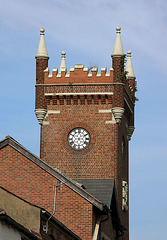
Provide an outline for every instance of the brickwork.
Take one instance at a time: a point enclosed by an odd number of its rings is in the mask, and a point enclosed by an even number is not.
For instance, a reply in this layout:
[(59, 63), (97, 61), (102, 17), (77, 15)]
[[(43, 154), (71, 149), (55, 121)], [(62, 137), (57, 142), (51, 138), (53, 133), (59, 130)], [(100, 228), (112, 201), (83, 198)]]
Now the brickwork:
[(129, 124), (130, 126), (134, 126), (134, 112), (135, 108), (134, 110), (135, 98), (135, 79), (129, 78), (131, 79), (128, 79), (129, 88), (127, 89), (130, 89), (131, 94), (130, 95), (133, 103), (132, 110), (133, 112), (130, 117)]
[[(117, 26), (117, 38), (112, 57), (112, 66), (108, 73), (104, 66), (99, 73), (97, 67), (90, 69), (82, 64), (77, 64), (67, 72), (65, 61), (65, 53), (60, 69), (56, 68), (50, 74), (48, 66), (48, 56), (44, 39), (44, 29), (41, 29), (41, 37), (36, 59), (36, 95), (35, 112), (38, 120), (41, 125), (40, 148), (40, 158), (48, 164), (46, 164), (40, 160), (34, 161), (34, 156), (30, 158), (30, 152), (25, 150), (21, 151), (21, 147), (16, 147), (16, 143), (9, 145), (4, 145), (1, 141), (0, 158), (1, 174), (0, 185), (12, 193), (31, 203), (47, 210), (50, 214), (43, 215), (41, 226), (42, 239), (47, 240), (55, 238), (58, 240), (63, 239), (71, 240), (80, 238), (83, 240), (91, 240), (95, 227), (100, 226), (98, 233), (98, 239), (117, 239), (118, 235), (121, 231), (121, 223), (127, 230), (125, 234), (119, 238), (125, 240), (129, 240), (129, 212), (128, 208), (122, 208), (122, 182), (129, 183), (129, 149), (128, 142), (134, 127), (135, 80), (131, 74), (132, 79), (126, 79), (124, 71), (124, 59), (123, 50), (120, 37), (120, 28)], [(73, 179), (115, 179), (115, 184), (113, 190), (111, 205), (111, 209), (109, 209), (75, 183), (69, 177)], [(69, 133), (75, 132), (75, 128), (86, 129), (87, 138), (87, 145), (82, 149), (73, 148), (69, 143)], [(60, 228), (51, 221), (49, 223), (48, 234), (44, 231), (43, 226), (47, 220), (47, 215), (52, 214), (55, 210), (54, 217), (64, 224), (70, 231), (63, 233)], [(66, 186), (63, 182), (60, 188), (56, 187), (61, 182), (57, 179), (58, 173), (66, 182)], [(54, 210), (54, 204), (55, 186), (56, 188), (56, 207)], [(83, 137), (79, 136), (77, 141), (81, 141)], [(57, 168), (56, 172), (53, 168)]]
[(123, 108), (124, 106), (124, 97), (123, 99), (124, 93), (124, 82), (122, 80), (122, 74), (124, 70), (122, 69), (121, 68), (121, 57), (113, 57), (112, 60), (113, 70), (114, 68), (113, 82), (115, 83), (114, 88), (113, 106), (114, 107), (119, 107)]
[[(36, 59), (36, 84), (43, 84), (44, 82), (44, 71), (48, 66), (48, 59), (44, 59), (38, 58), (40, 59)], [(44, 95), (44, 88), (43, 86), (39, 86), (37, 87), (36, 88), (36, 96), (39, 96), (36, 99), (35, 108), (38, 109), (45, 109), (46, 107), (46, 105)]]
[(123, 108), (124, 106), (124, 96), (123, 98), (124, 94), (124, 86), (121, 84), (117, 84), (115, 85), (114, 86), (114, 90), (113, 103), (113, 107), (119, 107)]
[[(129, 214), (129, 210), (125, 211), (121, 211), (122, 207), (122, 181), (125, 181), (129, 183), (129, 150), (128, 152), (129, 147), (129, 143), (127, 139), (127, 126), (126, 128), (127, 120), (125, 116), (124, 116), (119, 127), (118, 134), (118, 147), (119, 145), (118, 152), (118, 164), (119, 168), (118, 169), (117, 182), (118, 200), (118, 204), (120, 211), (120, 217), (123, 225), (128, 231), (125, 232), (123, 237), (121, 238), (124, 239), (129, 239)], [(124, 153), (123, 155), (122, 148), (122, 142), (124, 139)]]
[(67, 231), (63, 226), (61, 226), (51, 219), (48, 223), (48, 225), (47, 234), (44, 230), (44, 225), (45, 227), (48, 219), (49, 218), (44, 215), (45, 214), (41, 214), (41, 228), (40, 233), (41, 231), (42, 240), (63, 240), (61, 239), (70, 240), (79, 240), (80, 238), (74, 235), (71, 231)]
[[(114, 140), (115, 138), (112, 124), (106, 124), (106, 121), (113, 121), (111, 112), (109, 113), (99, 113), (99, 109), (106, 110), (110, 110), (112, 105), (99, 103), (98, 105), (90, 104), (88, 108), (88, 103), (84, 105), (63, 105), (58, 105), (58, 109), (56, 105), (49, 105), (48, 109), (54, 110), (58, 110), (61, 112), (58, 114), (49, 114), (46, 119), (49, 123), (49, 125), (42, 125), (42, 134), (43, 149), (41, 149), (41, 157), (50, 165), (57, 168), (68, 176), (75, 178), (114, 178), (114, 147), (115, 149)], [(86, 129), (89, 133), (91, 138), (89, 146), (87, 148), (80, 151), (77, 151), (71, 148), (68, 143), (68, 135), (71, 130), (78, 127), (81, 127)]]
[(124, 70), (122, 66), (121, 68), (121, 57), (112, 57), (112, 66), (114, 70), (113, 82), (116, 83), (120, 83), (122, 82), (121, 77), (122, 79), (122, 74)]
[[(114, 78), (113, 82), (118, 84), (119, 85), (115, 85), (114, 89), (113, 104), (114, 107), (123, 107), (125, 110), (124, 115), (121, 120), (121, 122), (118, 126), (116, 130), (117, 131), (115, 140), (115, 144), (117, 147), (117, 153), (115, 154), (116, 172), (116, 178), (115, 176), (118, 201), (118, 207), (120, 214), (121, 221), (123, 225), (127, 230), (123, 236), (122, 237), (123, 240), (125, 240), (129, 239), (129, 210), (125, 211), (122, 211), (122, 181), (127, 181), (125, 182), (129, 183), (129, 154), (128, 137), (127, 139), (128, 133), (128, 126), (134, 126), (134, 107), (133, 94), (133, 90), (131, 85), (129, 85), (133, 83), (127, 81), (127, 79), (123, 78), (122, 74), (124, 69), (121, 69), (121, 58), (119, 57), (113, 57), (112, 61), (113, 65), (114, 73)], [(123, 145), (122, 141), (124, 141), (124, 155), (123, 152)], [(122, 66), (123, 68), (123, 63)]]
[[(116, 234), (116, 230), (113, 225), (112, 219), (110, 214), (109, 213), (108, 219), (105, 220), (105, 218), (101, 225), (101, 236), (105, 236), (104, 237), (104, 239), (108, 240), (109, 239), (115, 239)], [(99, 240), (103, 239), (103, 238), (99, 238)]]
[(46, 103), (44, 95), (44, 86), (40, 86), (36, 87), (36, 95), (40, 96), (37, 98), (36, 99), (36, 104), (35, 102), (36, 109), (46, 109)]
[[(72, 178), (100, 178), (104, 179), (111, 178), (115, 179), (118, 203), (118, 209), (121, 217), (121, 221), (126, 228), (129, 229), (129, 222), (128, 211), (122, 211), (122, 181), (128, 182), (128, 142), (127, 138), (128, 134), (128, 127), (134, 125), (134, 85), (132, 81), (125, 79), (124, 70), (124, 65), (122, 61), (124, 57), (112, 56), (112, 66), (109, 73), (106, 72), (106, 68), (102, 68), (100, 73), (95, 67), (90, 71), (82, 65), (78, 65), (70, 69), (70, 74), (63, 70), (60, 74), (56, 68), (51, 74), (47, 68), (44, 73), (44, 95), (47, 106), (47, 113), (41, 128), (41, 158), (50, 165)], [(87, 130), (90, 135), (90, 143), (87, 148), (78, 151), (71, 148), (68, 142), (68, 135), (71, 130), (79, 127)], [(117, 125), (111, 110), (114, 108), (119, 108), (125, 110), (120, 124)], [(122, 139), (124, 139), (125, 156), (122, 155)], [(129, 239), (128, 230), (122, 239)], [(107, 225), (104, 224), (104, 230)]]
[(69, 83), (68, 85), (61, 83), (63, 84), (54, 85), (56, 84), (45, 85), (45, 94), (48, 95), (52, 93), (53, 95), (56, 94), (61, 93), (63, 96), (63, 93), (68, 93), (72, 95), (74, 94), (72, 93), (90, 93), (94, 94), (92, 93), (99, 95), (97, 94), (102, 93), (113, 92), (113, 84), (103, 84), (105, 83), (97, 84), (74, 84), (70, 85)]
[[(51, 213), (53, 212), (54, 192), (54, 185), (58, 185), (58, 180), (54, 177), (39, 167), (20, 153), (14, 149), (10, 146), (6, 146), (0, 150), (0, 164), (2, 169), (1, 174), (0, 185), (7, 189), (9, 191), (33, 204), (45, 209)], [(63, 185), (61, 189), (57, 191), (56, 204), (56, 212), (54, 216), (68, 228), (84, 240), (92, 240), (92, 204), (87, 201), (68, 187)]]
[[(81, 94), (75, 95), (67, 95), (67, 97), (64, 93), (64, 95), (58, 96), (52, 95), (54, 96), (46, 96), (46, 99), (47, 105), (83, 105), (98, 104), (102, 105), (103, 104), (112, 104), (112, 96), (107, 94), (93, 95), (85, 95), (87, 94), (79, 95)], [(49, 110), (49, 107), (48, 108)]]
[(52, 72), (51, 76), (47, 70), (45, 73), (45, 79), (44, 83), (47, 84), (74, 84), (78, 83), (82, 84), (101, 83), (113, 83), (113, 69), (109, 70), (111, 71), (106, 74), (106, 71), (102, 71), (98, 73), (97, 71), (89, 72), (87, 67), (85, 72), (84, 70), (84, 66), (80, 68), (75, 68), (69, 73), (62, 72), (59, 74), (56, 72)]

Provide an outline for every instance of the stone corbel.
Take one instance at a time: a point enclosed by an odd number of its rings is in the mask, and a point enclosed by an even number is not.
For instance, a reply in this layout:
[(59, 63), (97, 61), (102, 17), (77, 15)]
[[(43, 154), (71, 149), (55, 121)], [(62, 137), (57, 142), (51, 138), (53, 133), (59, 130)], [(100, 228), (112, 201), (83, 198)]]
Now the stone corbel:
[(111, 110), (113, 114), (117, 124), (119, 124), (120, 123), (125, 110), (124, 108), (116, 107), (114, 108), (111, 109)]
[(43, 121), (47, 112), (47, 110), (45, 109), (35, 109), (35, 113), (39, 123), (41, 126), (43, 123)]

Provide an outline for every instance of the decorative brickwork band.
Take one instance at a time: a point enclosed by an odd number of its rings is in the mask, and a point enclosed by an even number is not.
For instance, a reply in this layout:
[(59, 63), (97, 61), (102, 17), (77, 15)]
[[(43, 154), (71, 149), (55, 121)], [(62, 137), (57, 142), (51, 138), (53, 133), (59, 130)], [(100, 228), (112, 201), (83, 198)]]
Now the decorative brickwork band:
[(124, 113), (125, 109), (124, 108), (114, 107), (116, 108), (112, 108), (111, 110), (113, 114), (116, 121), (117, 124), (118, 122), (118, 125), (121, 121), (121, 119)]
[(49, 95), (45, 94), (45, 97), (47, 105), (82, 105), (86, 105), (97, 104), (97, 105), (101, 103), (102, 104), (112, 104), (112, 95), (105, 94), (100, 94), (94, 95), (97, 93), (93, 93), (91, 94), (87, 93), (83, 94), (83, 95), (79, 93), (73, 94), (63, 93), (65, 94), (55, 95)]
[(43, 109), (35, 109), (35, 113), (37, 118), (40, 125), (42, 125), (44, 118), (47, 112), (47, 110)]

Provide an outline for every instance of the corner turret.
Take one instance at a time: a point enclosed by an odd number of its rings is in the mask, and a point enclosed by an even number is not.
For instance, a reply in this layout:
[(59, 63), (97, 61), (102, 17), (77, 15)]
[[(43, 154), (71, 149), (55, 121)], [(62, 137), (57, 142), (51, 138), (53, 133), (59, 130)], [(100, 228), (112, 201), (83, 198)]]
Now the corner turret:
[[(121, 121), (122, 117), (124, 113), (124, 109), (123, 86), (123, 82), (122, 75), (124, 71), (124, 53), (120, 33), (121, 28), (118, 25), (116, 28), (116, 38), (114, 47), (112, 55), (112, 65), (114, 72), (113, 77), (113, 81), (115, 84), (114, 88), (113, 105), (112, 112), (115, 118), (117, 124), (118, 122), (118, 125)], [(123, 64), (122, 62), (123, 60)]]
[[(131, 52), (129, 49), (127, 52), (127, 59), (125, 71), (127, 72), (126, 77), (128, 81), (129, 86), (131, 91), (133, 103), (135, 103), (135, 79), (136, 79), (133, 68), (131, 58)], [(128, 140), (131, 140), (132, 135), (134, 131), (134, 105), (133, 108), (133, 113), (130, 118), (128, 130)]]
[(39, 122), (39, 124), (43, 124), (42, 123), (46, 114), (46, 104), (44, 94), (44, 86), (41, 84), (44, 84), (44, 71), (48, 66), (48, 61), (49, 57), (47, 51), (44, 35), (45, 30), (43, 29), (45, 28), (41, 28), (40, 31), (40, 35), (41, 35), (37, 52), (36, 59), (36, 95), (35, 112), (36, 116)]

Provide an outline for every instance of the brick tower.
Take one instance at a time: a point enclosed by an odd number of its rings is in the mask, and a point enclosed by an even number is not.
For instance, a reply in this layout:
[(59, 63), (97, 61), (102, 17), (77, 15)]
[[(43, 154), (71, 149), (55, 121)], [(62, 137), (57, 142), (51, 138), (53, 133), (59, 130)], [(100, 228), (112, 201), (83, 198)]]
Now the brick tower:
[[(41, 128), (41, 136), (40, 157), (51, 166), (56, 168), (69, 177), (78, 181), (101, 179), (114, 179), (117, 193), (118, 207), (121, 220), (127, 231), (129, 227), (128, 194), (128, 170), (128, 154), (129, 144), (134, 128), (135, 75), (134, 74), (131, 59), (131, 52), (127, 51), (127, 60), (126, 69), (124, 69), (124, 64), (125, 56), (123, 50), (120, 34), (120, 27), (116, 27), (116, 38), (114, 48), (112, 55), (112, 66), (108, 73), (106, 67), (102, 67), (99, 73), (97, 67), (90, 69), (82, 64), (77, 64), (67, 72), (65, 57), (65, 52), (62, 52), (62, 58), (60, 68), (54, 68), (51, 74), (49, 71), (48, 64), (48, 56), (44, 36), (44, 29), (41, 29), (41, 36), (36, 58), (36, 103), (35, 112)], [(128, 230), (126, 233), (123, 239), (128, 239)]]

